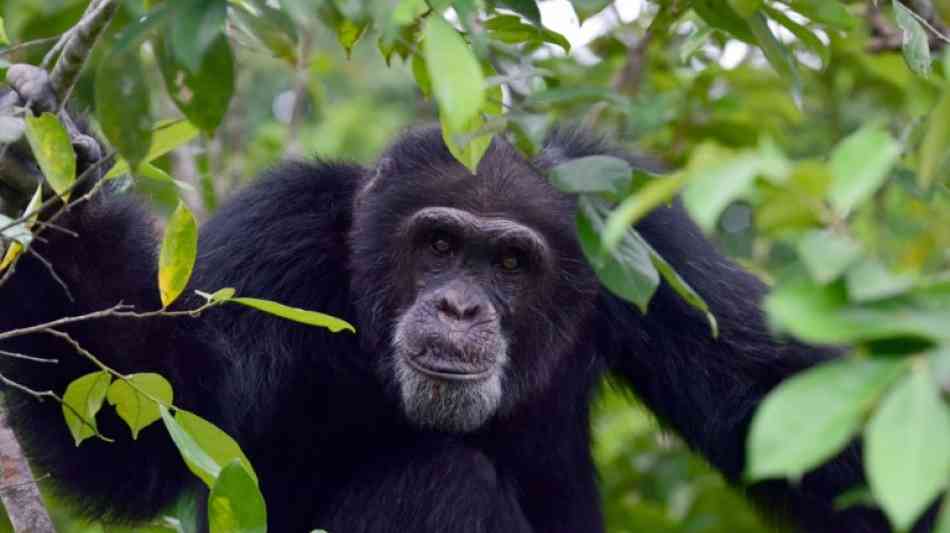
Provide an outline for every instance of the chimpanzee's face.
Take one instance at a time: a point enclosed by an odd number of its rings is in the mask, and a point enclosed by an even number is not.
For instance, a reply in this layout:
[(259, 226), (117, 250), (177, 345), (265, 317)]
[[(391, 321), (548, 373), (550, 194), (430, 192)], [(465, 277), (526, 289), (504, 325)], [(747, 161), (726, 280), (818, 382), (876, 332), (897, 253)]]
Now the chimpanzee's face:
[(407, 419), (420, 426), (452, 432), (476, 431), (495, 415), (510, 412), (550, 384), (556, 367), (573, 348), (578, 331), (585, 321), (598, 285), (575, 243), (571, 201), (556, 191), (509, 147), (495, 143), (473, 176), (458, 164), (387, 161), (357, 201), (351, 238), (354, 287), (357, 294), (364, 342), (374, 351), (386, 353), (379, 368), (385, 382), (394, 383)]

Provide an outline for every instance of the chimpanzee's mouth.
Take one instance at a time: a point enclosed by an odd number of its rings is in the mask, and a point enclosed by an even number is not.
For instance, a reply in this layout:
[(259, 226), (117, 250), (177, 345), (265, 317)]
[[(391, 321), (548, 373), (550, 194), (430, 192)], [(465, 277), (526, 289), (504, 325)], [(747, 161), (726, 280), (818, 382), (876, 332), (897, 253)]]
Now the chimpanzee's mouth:
[(492, 376), (495, 370), (493, 364), (485, 367), (459, 361), (438, 356), (430, 350), (425, 350), (417, 355), (405, 355), (404, 359), (409, 366), (421, 374), (442, 380), (451, 381), (478, 381), (486, 379)]

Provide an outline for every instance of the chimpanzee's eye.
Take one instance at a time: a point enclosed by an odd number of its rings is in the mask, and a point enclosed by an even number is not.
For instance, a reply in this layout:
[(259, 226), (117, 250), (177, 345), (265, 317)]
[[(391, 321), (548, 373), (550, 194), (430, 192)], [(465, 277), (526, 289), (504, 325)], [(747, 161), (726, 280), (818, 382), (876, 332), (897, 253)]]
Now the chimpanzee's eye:
[(432, 251), (437, 255), (447, 255), (453, 252), (455, 246), (452, 238), (447, 234), (443, 232), (434, 232), (430, 241)]
[(524, 269), (526, 262), (524, 254), (520, 251), (515, 249), (508, 249), (503, 252), (496, 261), (498, 268), (507, 273), (517, 273)]

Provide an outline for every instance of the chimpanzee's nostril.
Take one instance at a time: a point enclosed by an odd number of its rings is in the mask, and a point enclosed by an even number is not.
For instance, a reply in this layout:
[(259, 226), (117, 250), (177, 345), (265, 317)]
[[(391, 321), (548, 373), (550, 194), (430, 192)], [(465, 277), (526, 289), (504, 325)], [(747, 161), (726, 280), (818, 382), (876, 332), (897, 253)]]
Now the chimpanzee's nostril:
[(445, 319), (456, 321), (471, 321), (479, 316), (482, 307), (477, 301), (465, 301), (470, 299), (461, 292), (453, 289), (446, 289), (438, 298), (436, 307), (440, 315)]

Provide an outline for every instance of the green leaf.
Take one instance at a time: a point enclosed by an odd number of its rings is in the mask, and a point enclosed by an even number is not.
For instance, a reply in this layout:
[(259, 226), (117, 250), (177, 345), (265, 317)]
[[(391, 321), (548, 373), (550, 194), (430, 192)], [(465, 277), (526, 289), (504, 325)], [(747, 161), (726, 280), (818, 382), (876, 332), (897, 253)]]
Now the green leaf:
[(368, 21), (358, 21), (352, 20), (346, 17), (333, 2), (323, 2), (317, 13), (321, 20), (336, 33), (338, 42), (344, 49), (348, 58), (350, 58), (353, 48), (368, 28)]
[(651, 261), (662, 277), (679, 296), (691, 306), (704, 314), (710, 326), (711, 335), (715, 338), (719, 335), (718, 323), (705, 300), (684, 280), (668, 262), (647, 243), (644, 241), (649, 250)]
[(170, 47), (168, 40), (163, 39), (154, 44), (158, 54), (159, 63), (168, 94), (177, 107), (192, 123), (211, 136), (221, 122), (228, 108), (234, 89), (234, 70), (232, 52), (227, 38), (222, 34), (211, 43), (198, 68), (191, 69), (178, 62)]
[[(454, 134), (449, 130), (447, 126), (443, 126), (443, 139), (453, 156), (474, 174), (482, 157), (491, 145), (492, 135), (468, 134), (462, 132)], [(477, 116), (471, 121), (472, 125), (465, 130), (476, 132), (481, 128), (477, 127), (485, 122)]]
[(835, 280), (842, 274), (861, 256), (861, 245), (848, 236), (834, 230), (812, 230), (802, 237), (798, 244), (798, 253), (813, 279), (821, 283), (827, 283)]
[(95, 86), (96, 114), (103, 132), (109, 141), (133, 169), (145, 158), (151, 144), (152, 130), (152, 122), (150, 118), (150, 88), (138, 52), (139, 47), (135, 46), (124, 52), (117, 48), (107, 57), (102, 60), (96, 73)]
[(852, 15), (848, 10), (840, 1), (834, 0), (786, 0), (786, 3), (799, 13), (816, 22), (841, 30), (849, 31), (856, 27), (859, 19)]
[(865, 434), (865, 463), (869, 484), (875, 497), (897, 530), (906, 531), (947, 486), (947, 474), (950, 470), (950, 413), (927, 369), (924, 365), (916, 368), (885, 397), (879, 409), (870, 421)]
[(224, 34), (228, 2), (224, 0), (175, 0), (171, 5), (172, 15), (170, 23), (170, 47), (178, 63), (193, 73), (198, 73), (213, 44)]
[(517, 13), (528, 20), (537, 25), (541, 26), (541, 14), (539, 9), (535, 0), (498, 0), (498, 4)]
[(848, 295), (843, 283), (820, 285), (804, 278), (779, 284), (765, 299), (765, 308), (774, 327), (808, 342), (830, 344), (840, 344), (904, 338), (910, 337), (942, 341), (950, 340), (950, 330), (945, 325), (950, 322), (950, 311), (923, 309), (899, 302), (885, 301), (857, 306), (849, 304)]
[(736, 13), (743, 17), (750, 17), (764, 6), (764, 0), (728, 0), (728, 4), (736, 11)]
[(757, 43), (763, 52), (766, 58), (779, 75), (790, 84), (793, 98), (798, 107), (802, 108), (801, 82), (795, 59), (785, 45), (776, 38), (769, 27), (767, 18), (761, 13), (756, 13), (746, 19), (749, 28), (755, 37)]
[(158, 405), (159, 412), (165, 426), (190, 471), (205, 483), (209, 488), (213, 486), (221, 470), (220, 466), (202, 447), (198, 442), (179, 422), (177, 416), (173, 417), (164, 405)]
[(8, 45), (10, 41), (6, 32), (5, 28), (4, 19), (0, 16), (0, 45)]
[(196, 293), (202, 296), (210, 303), (222, 303), (231, 299), (235, 296), (236, 292), (235, 288), (228, 287), (217, 290), (213, 293), (207, 293), (200, 291), (196, 291)]
[(632, 178), (633, 167), (622, 159), (614, 157), (601, 155), (594, 155), (570, 160), (556, 166), (549, 171), (549, 178), (552, 184), (561, 191), (568, 193), (597, 193), (604, 192), (617, 194), (626, 189)]
[(893, 7), (896, 21), (903, 33), (903, 44), (902, 49), (904, 58), (909, 68), (918, 75), (925, 77), (929, 76), (931, 68), (931, 55), (929, 41), (926, 31), (914, 17), (911, 11), (897, 0), (892, 0)]
[(886, 180), (891, 169), (900, 155), (901, 147), (887, 132), (874, 125), (865, 127), (846, 138), (834, 149), (830, 162), (830, 166), (833, 179), (828, 191), (828, 198), (834, 208), (842, 214), (846, 214), (869, 198)]
[(309, 325), (324, 327), (335, 333), (345, 330), (355, 333), (355, 328), (349, 323), (341, 319), (322, 313), (288, 306), (267, 300), (245, 297), (233, 297), (226, 301), (240, 304), (271, 314), (293, 321)]
[(50, 113), (43, 113), (40, 117), (26, 116), (25, 121), (25, 134), (35, 158), (46, 180), (54, 191), (64, 200), (68, 200), (70, 189), (76, 180), (76, 156), (72, 146), (68, 132), (56, 116)]
[(770, 18), (783, 26), (791, 32), (800, 42), (817, 55), (818, 55), (822, 62), (822, 67), (828, 66), (831, 58), (831, 49), (823, 42), (807, 27), (794, 21), (782, 11), (767, 5), (763, 5), (764, 9)]
[(422, 94), (426, 98), (431, 98), (432, 94), (432, 87), (424, 57), (418, 53), (413, 55), (411, 65), (411, 69), (416, 83)]
[(751, 30), (747, 21), (734, 10), (728, 3), (721, 0), (693, 0), (690, 4), (695, 13), (701, 17), (705, 22), (714, 28), (721, 30), (740, 40), (751, 43), (755, 43), (756, 39)]
[(236, 461), (242, 465), (256, 483), (258, 478), (250, 462), (236, 441), (215, 425), (201, 417), (188, 411), (176, 410), (175, 420), (178, 424), (213, 462), (220, 466), (229, 464)]
[(866, 414), (880, 396), (905, 368), (899, 361), (871, 359), (841, 359), (827, 363), (793, 376), (782, 383), (767, 396), (753, 417), (747, 444), (746, 478), (751, 481), (777, 477), (786, 477), (796, 479), (835, 455), (848, 444), (860, 428)]
[(604, 10), (611, 4), (613, 0), (573, 0), (571, 3), (578, 17), (579, 22), (582, 23), (590, 17)]
[[(199, 134), (199, 130), (191, 123), (183, 119), (168, 121), (161, 121), (153, 127), (151, 136), (152, 138), (149, 149), (142, 162), (151, 162), (190, 141)], [(104, 179), (110, 179), (131, 172), (128, 163), (121, 158), (106, 175)]]
[(221, 471), (211, 490), (208, 501), (209, 533), (265, 533), (267, 529), (266, 505), (257, 484), (238, 461), (233, 461), (225, 466)]
[(279, 5), (274, 5), (258, 2), (251, 4), (244, 2), (231, 2), (229, 12), (230, 22), (241, 29), (245, 33), (257, 39), (261, 45), (290, 66), (295, 67), (299, 64), (298, 53), (299, 41), (297, 26), (287, 10), (281, 9)]
[(485, 21), (484, 26), (489, 32), (489, 36), (494, 40), (510, 44), (540, 44), (546, 42), (558, 45), (566, 52), (570, 52), (570, 42), (561, 34), (541, 27), (525, 24), (520, 17), (513, 15), (498, 15)]
[(862, 262), (848, 272), (846, 279), (848, 293), (853, 302), (865, 302), (884, 299), (901, 294), (911, 289), (916, 281), (914, 276), (906, 274), (894, 274), (878, 261), (868, 260)]
[(920, 148), (919, 157), (919, 181), (922, 188), (928, 188), (950, 157), (950, 86), (946, 86), (935, 109), (928, 115), (928, 126)]
[(174, 302), (186, 287), (192, 273), (197, 253), (198, 230), (196, 221), (192, 213), (184, 203), (180, 201), (178, 206), (169, 219), (166, 226), (159, 259), (159, 286), (163, 307), (167, 307)]
[(96, 416), (104, 402), (111, 379), (111, 375), (105, 371), (97, 371), (77, 378), (68, 385), (62, 399), (63, 403), (62, 410), (68, 427), (77, 446), (84, 440), (97, 434)]
[(471, 50), (459, 34), (439, 16), (433, 16), (428, 19), (424, 32), (423, 51), (433, 93), (439, 109), (440, 119), (450, 132), (466, 131), (469, 121), (475, 117), (484, 103), (484, 79), (481, 67)]
[(171, 384), (161, 375), (153, 373), (138, 373), (129, 375), (126, 379), (119, 379), (114, 381), (108, 390), (107, 397), (109, 404), (115, 406), (117, 413), (128, 425), (132, 433), (133, 439), (137, 439), (139, 432), (146, 427), (160, 419), (157, 400), (167, 405), (173, 404), (173, 392)]
[(578, 202), (577, 219), (576, 223), (578, 238), (585, 255), (603, 285), (614, 294), (636, 305), (645, 315), (650, 300), (659, 285), (660, 277), (651, 255), (652, 250), (637, 232), (631, 228), (612, 251), (608, 251), (602, 248), (600, 235), (604, 230), (606, 218), (610, 209), (605, 201), (597, 197), (581, 196)]
[(646, 184), (639, 190), (628, 197), (612, 211), (606, 222), (601, 238), (603, 249), (612, 250), (623, 237), (628, 228), (655, 208), (672, 200), (684, 184), (683, 174), (667, 177), (650, 176), (646, 178)]
[(761, 170), (761, 161), (756, 154), (746, 153), (731, 157), (722, 157), (710, 152), (714, 151), (701, 146), (693, 154), (692, 161), (699, 161), (704, 163), (688, 167), (685, 179), (687, 183), (683, 193), (683, 204), (704, 231), (710, 232), (714, 229), (720, 215), (727, 206), (745, 193)]

